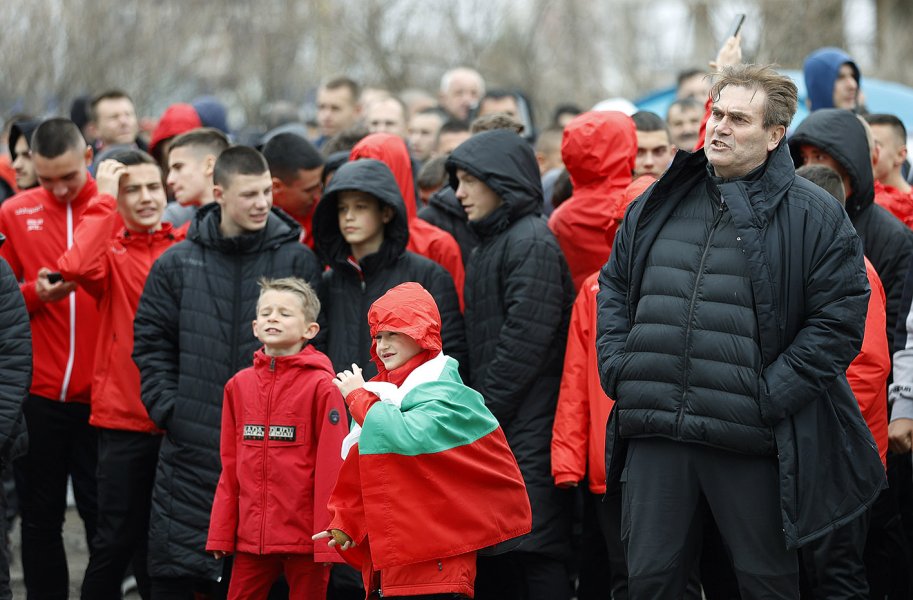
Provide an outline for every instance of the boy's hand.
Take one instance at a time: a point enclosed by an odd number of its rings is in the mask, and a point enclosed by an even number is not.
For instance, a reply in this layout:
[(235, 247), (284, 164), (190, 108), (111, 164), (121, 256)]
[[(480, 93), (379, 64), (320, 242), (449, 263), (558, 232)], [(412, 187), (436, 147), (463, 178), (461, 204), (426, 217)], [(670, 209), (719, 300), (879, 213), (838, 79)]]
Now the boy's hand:
[(47, 276), (52, 272), (47, 267), (41, 267), (38, 272), (38, 276), (35, 283), (36, 294), (41, 301), (49, 303), (58, 301), (64, 298), (70, 293), (76, 290), (77, 285), (75, 282), (59, 281), (55, 283), (51, 283)]
[(126, 175), (126, 168), (124, 164), (112, 159), (107, 159), (99, 163), (96, 173), (96, 183), (99, 194), (107, 194), (115, 198), (118, 196), (120, 180), (122, 176)]
[(315, 541), (322, 539), (331, 538), (328, 542), (328, 547), (334, 547), (338, 545), (340, 550), (344, 551), (355, 546), (356, 545), (352, 538), (342, 531), (337, 529), (319, 532), (311, 537)]
[(339, 372), (333, 382), (345, 398), (349, 393), (364, 386), (365, 382), (362, 375), (362, 371), (357, 365), (353, 363), (352, 370), (346, 370)]
[(215, 559), (219, 560), (226, 556), (227, 556), (231, 553), (220, 551), (214, 551), (211, 553)]

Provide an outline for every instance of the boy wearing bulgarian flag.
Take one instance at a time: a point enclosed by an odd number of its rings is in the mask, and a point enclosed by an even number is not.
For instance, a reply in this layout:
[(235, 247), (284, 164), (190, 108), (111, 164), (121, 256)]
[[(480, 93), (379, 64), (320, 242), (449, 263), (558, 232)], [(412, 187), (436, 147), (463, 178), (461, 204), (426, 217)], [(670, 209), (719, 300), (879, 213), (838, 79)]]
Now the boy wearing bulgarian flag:
[(395, 286), (371, 306), (367, 315), (372, 337), (371, 355), (380, 372), (366, 384), (358, 366), (337, 374), (335, 382), (345, 397), (355, 424), (343, 445), (344, 464), (329, 502), (331, 522), (327, 530), (314, 535), (315, 540), (327, 538), (352, 565), (361, 569), (367, 598), (473, 598), (477, 551), (528, 533), (531, 528), (531, 512), (523, 479), (499, 424), (486, 407), (482, 396), (461, 382), (456, 361), (441, 352), (441, 320), (434, 298), (418, 283), (410, 282)]

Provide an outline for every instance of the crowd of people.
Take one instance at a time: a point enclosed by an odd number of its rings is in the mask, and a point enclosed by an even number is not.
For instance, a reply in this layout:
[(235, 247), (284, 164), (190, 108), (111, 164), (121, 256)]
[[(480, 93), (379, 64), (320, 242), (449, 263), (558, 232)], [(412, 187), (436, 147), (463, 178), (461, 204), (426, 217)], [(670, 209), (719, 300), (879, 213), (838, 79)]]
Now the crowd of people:
[[(224, 107), (212, 96), (170, 105), (150, 132), (141, 132), (131, 96), (116, 89), (74, 103), (70, 117), (17, 115), (6, 128), (9, 155), (0, 176), (0, 463), (12, 486), (1, 496), (0, 531), (21, 516), (21, 560), (29, 599), (67, 598), (71, 575), (61, 533), (70, 484), (90, 552), (80, 591), (85, 600), (120, 598), (131, 575), (141, 598), (463, 598), (528, 600), (698, 598), (913, 598), (913, 193), (904, 124), (895, 116), (867, 111), (859, 67), (842, 49), (824, 48), (805, 58), (810, 115), (796, 126), (797, 85), (769, 66), (742, 64), (739, 36), (725, 41), (713, 71), (682, 72), (676, 100), (662, 116), (623, 102), (558, 106), (548, 127), (535, 128), (529, 101), (520, 91), (490, 90), (477, 70), (463, 66), (444, 73), (438, 95), (367, 88), (342, 75), (319, 85), (315, 124), (278, 105), (257, 135), (229, 131)], [(0, 554), (0, 598), (10, 598), (9, 552)]]

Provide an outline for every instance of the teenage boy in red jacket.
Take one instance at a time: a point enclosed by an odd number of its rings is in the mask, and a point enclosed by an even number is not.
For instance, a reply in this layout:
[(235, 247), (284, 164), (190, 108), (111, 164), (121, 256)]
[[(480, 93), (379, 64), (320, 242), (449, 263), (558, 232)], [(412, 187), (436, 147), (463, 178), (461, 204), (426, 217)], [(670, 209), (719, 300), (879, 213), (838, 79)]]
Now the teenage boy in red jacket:
[(87, 170), (93, 155), (78, 127), (68, 119), (49, 119), (33, 132), (31, 149), (39, 186), (21, 193), (0, 205), (0, 230), (8, 238), (0, 253), (13, 269), (29, 313), (33, 343), (33, 377), (29, 395), (23, 403), (30, 443), (28, 452), (14, 465), (22, 509), (22, 561), (26, 587), (31, 597), (66, 597), (69, 580), (62, 533), (68, 476), (72, 478), (77, 508), (84, 522), (91, 552), (96, 522), (96, 465), (97, 443), (95, 430), (89, 424), (89, 407), (98, 315), (93, 298), (73, 281), (51, 281), (49, 274), (56, 270), (57, 259), (66, 251), (89, 203), (96, 194), (96, 185)]
[(330, 518), (326, 505), (342, 463), (340, 449), (348, 430), (343, 399), (333, 383), (334, 372), (329, 358), (308, 344), (318, 334), (319, 299), (307, 283), (299, 278), (286, 278), (260, 281), (261, 291), (252, 332), (265, 346), (254, 355), (254, 365), (239, 372), (226, 384), (221, 433), (222, 471), (214, 499), (206, 550), (218, 558), (235, 553), (228, 595), (230, 599), (266, 598), (274, 581), (283, 572), (290, 587), (290, 598), (324, 598), (330, 571), (325, 563), (339, 560), (334, 552), (312, 541), (311, 532), (328, 526)]
[(132, 558), (134, 572), (142, 597), (149, 597), (149, 585), (146, 563), (146, 544), (151, 493), (161, 436), (141, 402), (139, 373), (131, 356), (133, 348), (133, 320), (148, 273), (159, 255), (184, 236), (175, 236), (170, 223), (161, 223), (166, 200), (161, 171), (154, 159), (143, 151), (125, 150), (98, 164), (97, 172), (98, 195), (91, 200), (73, 236), (73, 244), (56, 264), (65, 281), (75, 282), (97, 301), (99, 315), (89, 423), (97, 428), (99, 440), (97, 479), (99, 516), (97, 533), (82, 587), (82, 596), (88, 598), (117, 598), (126, 569)]

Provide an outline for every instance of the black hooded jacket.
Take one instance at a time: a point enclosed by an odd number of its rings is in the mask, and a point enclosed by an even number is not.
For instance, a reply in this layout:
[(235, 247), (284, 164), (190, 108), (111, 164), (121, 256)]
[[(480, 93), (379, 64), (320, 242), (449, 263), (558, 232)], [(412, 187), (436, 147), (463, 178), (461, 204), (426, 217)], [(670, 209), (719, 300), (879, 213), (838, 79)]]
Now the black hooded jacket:
[(430, 196), (428, 205), (419, 210), (418, 217), (438, 227), (451, 234), (459, 245), (464, 266), (468, 264), (472, 251), (479, 243), (478, 237), (468, 223), (465, 212), (455, 194), (454, 189), (446, 185)]
[(224, 383), (238, 371), (251, 365), (254, 352), (261, 346), (250, 329), (259, 295), (258, 278), (296, 276), (308, 281), (315, 290), (320, 290), (320, 266), (313, 252), (299, 241), (300, 226), (283, 212), (274, 208), (263, 230), (226, 239), (220, 231), (221, 207), (216, 202), (197, 210), (186, 240), (168, 249), (155, 262), (149, 274), (134, 320), (135, 339), (133, 357), (140, 371), (142, 400), (154, 422), (166, 432), (161, 447), (152, 501), (149, 534), (149, 571), (155, 577), (193, 577), (215, 580), (222, 575), (222, 563), (206, 554), (205, 549), (211, 506), (221, 469), (219, 449)]
[[(365, 380), (376, 375), (377, 369), (370, 356), (371, 339), (367, 316), (371, 304), (396, 285), (410, 281), (419, 283), (434, 297), (441, 315), (443, 351), (466, 367), (467, 353), (463, 321), (452, 277), (444, 268), (431, 260), (406, 250), (409, 232), (405, 208), (399, 188), (390, 169), (381, 160), (361, 159), (341, 166), (336, 172), (315, 211), (313, 222), (315, 246), (320, 257), (330, 268), (323, 276), (321, 303), (328, 325), (328, 334), (323, 341), (327, 354), (337, 370), (349, 369), (354, 362), (363, 368)], [(394, 217), (384, 226), (384, 239), (378, 252), (363, 257), (359, 263), (360, 270), (350, 262), (351, 249), (340, 231), (338, 215), (339, 194), (343, 191), (360, 191), (370, 194), (383, 205), (393, 207)]]
[(533, 514), (533, 532), (520, 549), (560, 558), (566, 555), (568, 549), (566, 497), (553, 483), (550, 470), (550, 444), (574, 290), (566, 262), (557, 241), (543, 219), (541, 182), (535, 157), (528, 143), (511, 131), (497, 130), (477, 134), (456, 148), (446, 163), (452, 189), (457, 189), (456, 170), (463, 170), (482, 181), (499, 196), (503, 203), (485, 218), (470, 224), (481, 240), (467, 264), (465, 291), (467, 338), (471, 350), (470, 385), (482, 394), (488, 407), (499, 421), (521, 468), (529, 493)]
[[(32, 370), (32, 352), (29, 316), (16, 277), (6, 261), (0, 258), (0, 465), (7, 464), (9, 460), (24, 453), (27, 436), (21, 410), (21, 405), (31, 386)], [(6, 240), (0, 233), (0, 246)]]
[(874, 203), (874, 180), (870, 153), (865, 129), (855, 114), (844, 109), (822, 109), (812, 113), (799, 125), (788, 142), (795, 165), (802, 166), (801, 149), (802, 145), (812, 145), (827, 153), (847, 172), (852, 189), (846, 200), (846, 211), (862, 241), (865, 255), (872, 263), (883, 284), (886, 294), (887, 334), (890, 348), (892, 348), (906, 273), (913, 257), (913, 233), (899, 220), (888, 211)]

